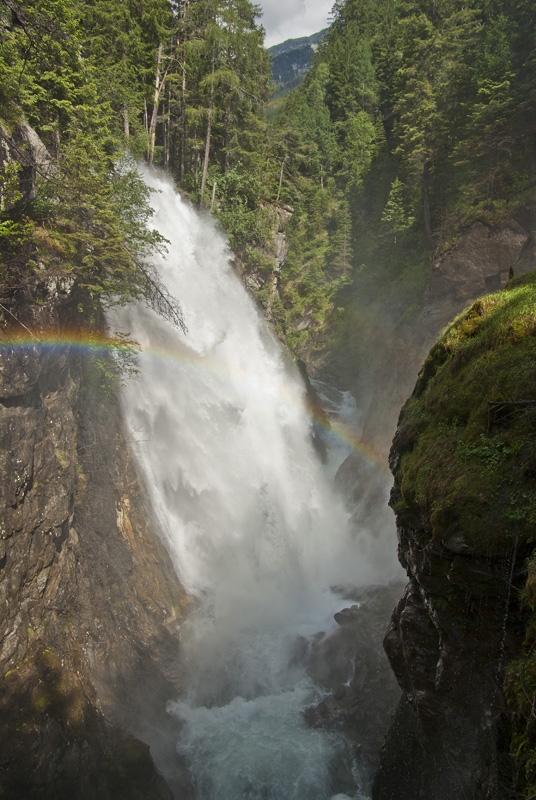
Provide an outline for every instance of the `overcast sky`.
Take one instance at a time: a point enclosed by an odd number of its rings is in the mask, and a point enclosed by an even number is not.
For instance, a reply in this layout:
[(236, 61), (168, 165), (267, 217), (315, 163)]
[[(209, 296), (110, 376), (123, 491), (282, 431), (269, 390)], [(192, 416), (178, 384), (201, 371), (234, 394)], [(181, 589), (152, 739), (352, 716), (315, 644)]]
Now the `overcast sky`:
[(310, 35), (317, 32), (327, 26), (327, 19), (333, 5), (334, 0), (258, 0), (259, 4), (263, 9), (263, 14), (261, 22), (266, 31), (266, 38), (265, 42), (266, 48), (282, 42), (287, 39)]

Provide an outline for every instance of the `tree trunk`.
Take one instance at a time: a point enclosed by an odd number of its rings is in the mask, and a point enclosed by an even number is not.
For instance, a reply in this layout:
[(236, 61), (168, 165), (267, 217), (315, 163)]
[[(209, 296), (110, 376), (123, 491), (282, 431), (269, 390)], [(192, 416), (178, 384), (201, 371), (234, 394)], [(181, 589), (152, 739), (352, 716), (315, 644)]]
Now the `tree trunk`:
[(434, 241), (431, 220), (430, 202), (429, 193), (429, 176), (430, 162), (425, 162), (423, 169), (423, 205), (425, 229), (430, 248), (433, 252), (435, 246)]
[(281, 193), (283, 177), (285, 164), (287, 159), (287, 155), (285, 155), (282, 162), (280, 171), (279, 182), (278, 190), (276, 199), (276, 203), (278, 203), (280, 198), (280, 193)]
[(215, 46), (212, 53), (211, 75), (212, 77), (210, 91), (208, 113), (204, 160), (203, 167), (200, 196), (199, 206), (202, 207), (204, 203), (204, 194), (206, 186), (209, 160), (211, 137), (212, 115), (213, 110), (214, 90), (215, 55)]
[[(189, 6), (189, 0), (185, 0), (183, 7), (182, 21), (183, 25), (183, 50), (181, 91), (180, 114), (180, 148), (179, 157), (180, 161), (179, 174), (179, 184), (183, 185), (185, 176), (186, 164), (186, 69), (186, 58), (187, 52), (186, 48), (187, 34), (187, 27), (186, 23)], [(180, 53), (180, 41), (178, 38), (177, 43), (177, 53)]]
[(224, 137), (224, 157), (223, 170), (224, 174), (228, 173), (230, 161), (229, 155), (230, 135), (229, 131), (231, 112), (230, 108), (228, 107), (225, 112), (224, 121), (224, 128), (225, 132)]
[(155, 89), (154, 94), (153, 107), (149, 129), (148, 156), (148, 162), (149, 166), (152, 166), (154, 157), (155, 141), (157, 119), (158, 113), (158, 106), (160, 94), (160, 82), (161, 84), (160, 73), (163, 47), (160, 42), (158, 49), (156, 73), (155, 78)]
[(164, 86), (169, 68), (169, 63), (163, 74), (161, 74), (163, 45), (159, 44), (158, 50), (156, 71), (155, 78), (155, 87), (152, 114), (149, 128), (148, 161), (149, 166), (153, 165), (156, 135), (156, 129), (158, 117), (158, 110), (161, 92)]
[(126, 104), (126, 100), (123, 104), (123, 117), (124, 135), (127, 140), (130, 137), (129, 120), (129, 112), (127, 102)]
[(179, 179), (180, 185), (184, 184), (186, 156), (186, 64), (184, 61), (182, 68), (182, 80), (181, 103), (181, 111), (180, 109), (181, 120), (180, 129), (181, 127), (180, 154), (180, 175)]
[(210, 207), (211, 213), (213, 210), (215, 199), (217, 186), (217, 182), (215, 181), (214, 181), (212, 189), (211, 203)]
[(167, 108), (167, 113), (165, 118), (164, 137), (164, 167), (166, 171), (169, 171), (170, 159), (170, 145), (171, 113), (171, 99), (169, 90), (168, 89)]

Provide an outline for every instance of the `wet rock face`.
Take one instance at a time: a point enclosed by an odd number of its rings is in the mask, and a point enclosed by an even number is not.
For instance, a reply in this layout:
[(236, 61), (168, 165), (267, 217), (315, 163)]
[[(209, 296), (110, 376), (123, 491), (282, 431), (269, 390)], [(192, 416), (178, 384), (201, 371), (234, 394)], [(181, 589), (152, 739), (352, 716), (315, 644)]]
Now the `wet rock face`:
[(73, 568), (77, 535), (70, 527), (74, 505), (76, 425), (74, 414), (78, 387), (67, 366), (67, 351), (41, 358), (37, 350), (7, 352), (2, 364), (2, 382), (0, 443), (2, 454), (2, 482), (1, 486), (3, 514), (1, 534), (2, 560), (0, 599), (3, 610), (0, 661), (9, 668), (20, 662), (27, 647), (29, 630), (34, 630), (39, 607), (61, 605), (65, 592), (64, 571)]
[[(413, 559), (408, 564), (410, 583), (394, 611), (384, 641), (385, 650), (403, 693), (403, 697), (383, 748), (373, 793), (374, 800), (447, 800), (454, 797), (469, 797), (481, 800), (512, 797), (510, 766), (505, 751), (507, 722), (506, 707), (502, 691), (503, 670), (515, 633), (505, 624), (511, 601), (505, 582), (508, 578), (491, 559), (487, 571), (482, 562), (476, 568), (469, 557), (437, 552), (417, 564)], [(449, 575), (456, 570), (468, 587), (476, 570), (497, 588), (495, 592), (479, 593), (478, 589), (457, 592), (449, 581)], [(425, 572), (420, 571), (426, 561)]]
[[(377, 766), (379, 748), (399, 698), (400, 692), (381, 647), (385, 626), (393, 603), (403, 587), (398, 581), (385, 586), (375, 586), (341, 590), (342, 597), (354, 603), (335, 614), (339, 628), (330, 635), (319, 634), (307, 654), (308, 672), (315, 682), (326, 691), (326, 696), (318, 705), (309, 709), (306, 714), (307, 722), (311, 725), (341, 732), (354, 743), (353, 757), (359, 772), (369, 783)], [(334, 790), (351, 794), (356, 790), (350, 764), (338, 766), (334, 778)]]
[[(534, 496), (534, 443), (533, 376), (523, 377), (536, 352), (532, 331), (533, 279), (528, 275), (503, 294), (477, 302), (446, 331), (425, 362), (414, 391), (402, 412), (389, 460), (395, 480), (390, 502), (396, 514), (400, 561), (408, 573), (409, 585), (394, 611), (385, 638), (385, 650), (404, 695), (383, 748), (373, 791), (373, 800), (447, 800), (465, 797), (475, 800), (507, 800), (514, 797), (508, 712), (503, 691), (506, 666), (521, 653), (525, 622), (519, 606), (519, 593), (526, 576), (526, 557), (533, 549), (534, 520), (525, 499)], [(507, 423), (488, 414), (489, 403), (501, 390), (514, 400)], [(512, 334), (514, 320), (521, 333)], [(517, 414), (516, 400), (524, 412)]]
[(3, 347), (0, 352), (0, 490), (2, 497), (0, 522), (0, 713), (5, 723), (0, 727), (0, 797), (7, 799), (34, 798), (172, 798), (170, 789), (156, 771), (148, 748), (136, 736), (149, 743), (177, 787), (185, 782), (179, 765), (173, 761), (175, 734), (165, 713), (165, 702), (176, 695), (180, 677), (175, 673), (178, 645), (177, 625), (186, 602), (167, 553), (157, 538), (122, 432), (118, 406), (111, 395), (104, 395), (87, 383), (85, 360), (67, 347)]

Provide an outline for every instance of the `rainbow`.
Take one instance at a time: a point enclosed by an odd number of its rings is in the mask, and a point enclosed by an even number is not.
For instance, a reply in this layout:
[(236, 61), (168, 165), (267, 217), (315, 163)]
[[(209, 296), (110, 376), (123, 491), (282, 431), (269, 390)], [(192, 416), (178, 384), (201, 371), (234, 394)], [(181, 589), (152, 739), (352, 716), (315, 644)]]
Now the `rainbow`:
[[(89, 354), (137, 355), (186, 364), (191, 367), (223, 373), (221, 366), (187, 348), (180, 352), (175, 348), (153, 347), (142, 350), (137, 341), (121, 335), (111, 336), (95, 331), (64, 331), (60, 333), (53, 333), (46, 331), (33, 332), (26, 328), (19, 334), (0, 332), (0, 357), (4, 357), (13, 352), (47, 352), (67, 349)], [(305, 401), (304, 406), (314, 426), (334, 436), (347, 448), (358, 455), (381, 473), (390, 478), (390, 472), (384, 459), (373, 446), (351, 429), (338, 420), (329, 419), (325, 413), (311, 403)]]

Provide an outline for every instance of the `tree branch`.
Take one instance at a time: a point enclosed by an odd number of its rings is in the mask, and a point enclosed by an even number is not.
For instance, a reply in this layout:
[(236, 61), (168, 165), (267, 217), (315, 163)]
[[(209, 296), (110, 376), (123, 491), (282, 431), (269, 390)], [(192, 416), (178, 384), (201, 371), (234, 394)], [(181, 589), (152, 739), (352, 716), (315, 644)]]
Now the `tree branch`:
[(152, 310), (184, 333), (188, 332), (184, 320), (181, 307), (179, 301), (170, 294), (151, 267), (145, 266), (140, 266), (145, 282), (145, 289), (144, 296), (147, 303)]

